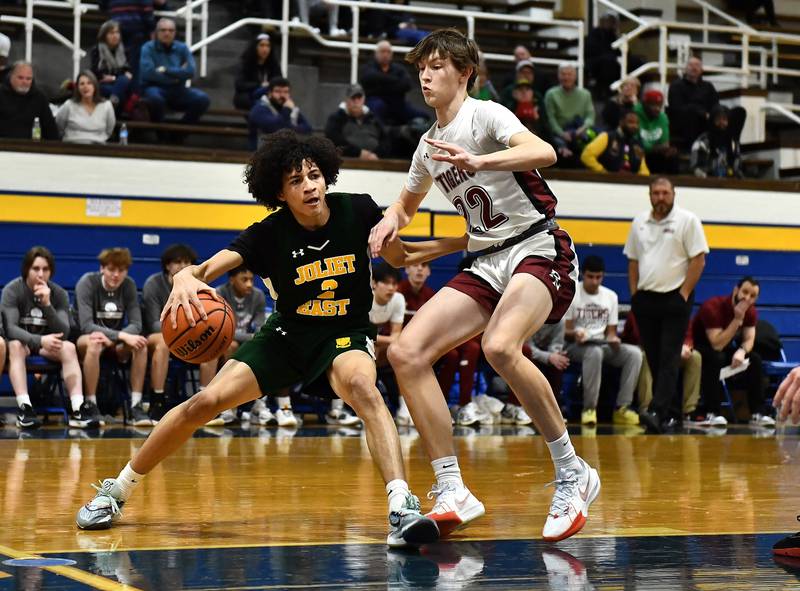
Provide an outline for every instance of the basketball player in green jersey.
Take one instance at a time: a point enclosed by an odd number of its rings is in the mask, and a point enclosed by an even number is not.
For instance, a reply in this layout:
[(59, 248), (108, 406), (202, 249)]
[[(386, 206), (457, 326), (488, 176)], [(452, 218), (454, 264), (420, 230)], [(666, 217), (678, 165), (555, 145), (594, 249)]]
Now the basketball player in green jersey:
[[(274, 213), (242, 232), (229, 246), (200, 265), (190, 266), (174, 275), (172, 291), (161, 316), (175, 326), (177, 313), (185, 313), (191, 325), (195, 324), (191, 308), (206, 316), (196, 294), (203, 290), (214, 292), (207, 283), (242, 264), (264, 279), (276, 300), (276, 310), (252, 340), (242, 345), (205, 390), (168, 412), (117, 478), (103, 480), (95, 497), (79, 510), (76, 522), (83, 529), (105, 529), (121, 517), (121, 509), (143, 477), (182, 445), (200, 427), (221, 412), (298, 382), (308, 383), (325, 373), (333, 389), (364, 421), (368, 446), (386, 485), (389, 507), (388, 546), (401, 547), (433, 542), (440, 536), (436, 522), (420, 513), (419, 502), (407, 486), (397, 430), (377, 388), (374, 355), (375, 330), (367, 318), (372, 304), (368, 232), (383, 216), (371, 196), (326, 192), (338, 177), (340, 161), (333, 143), (320, 137), (301, 138), (288, 130), (271, 134), (251, 160), (244, 175), (252, 196)], [(386, 246), (383, 255), (394, 264), (412, 264), (457, 251), (465, 246), (465, 239), (448, 239), (407, 244), (398, 240)]]

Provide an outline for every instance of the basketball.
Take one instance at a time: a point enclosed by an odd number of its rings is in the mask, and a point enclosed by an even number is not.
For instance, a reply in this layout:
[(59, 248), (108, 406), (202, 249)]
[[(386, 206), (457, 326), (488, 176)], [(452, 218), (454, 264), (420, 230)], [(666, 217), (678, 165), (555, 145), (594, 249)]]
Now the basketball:
[(200, 292), (198, 296), (207, 314), (207, 320), (202, 320), (198, 315), (194, 307), (191, 307), (196, 323), (194, 327), (190, 326), (182, 309), (177, 312), (177, 327), (173, 329), (168, 315), (162, 323), (162, 333), (165, 341), (171, 353), (176, 357), (188, 363), (199, 364), (215, 359), (227, 350), (234, 336), (235, 322), (233, 311), (226, 301), (221, 297), (216, 297), (208, 292)]

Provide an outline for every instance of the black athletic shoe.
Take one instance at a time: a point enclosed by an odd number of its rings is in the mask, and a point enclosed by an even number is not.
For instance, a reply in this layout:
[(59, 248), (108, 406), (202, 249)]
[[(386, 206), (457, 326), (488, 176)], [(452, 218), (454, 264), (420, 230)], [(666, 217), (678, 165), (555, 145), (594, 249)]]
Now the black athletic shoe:
[(92, 401), (85, 400), (80, 407), (80, 414), (82, 418), (88, 422), (88, 428), (96, 428), (104, 424), (98, 407)]
[(41, 423), (40, 419), (38, 418), (31, 405), (27, 404), (24, 404), (19, 408), (16, 423), (17, 427), (24, 429), (34, 429), (40, 427)]
[(151, 397), (151, 400), (149, 410), (149, 415), (152, 420), (153, 424), (158, 423), (161, 419), (165, 415), (167, 411), (164, 397), (163, 396), (159, 398), (155, 397)]
[(142, 409), (141, 403), (131, 407), (130, 412), (130, 418), (132, 426), (152, 426), (154, 423), (150, 416)]
[(648, 433), (653, 433), (657, 434), (662, 433), (662, 419), (656, 412), (650, 411), (644, 411), (639, 414), (640, 421), (640, 425), (644, 427)]

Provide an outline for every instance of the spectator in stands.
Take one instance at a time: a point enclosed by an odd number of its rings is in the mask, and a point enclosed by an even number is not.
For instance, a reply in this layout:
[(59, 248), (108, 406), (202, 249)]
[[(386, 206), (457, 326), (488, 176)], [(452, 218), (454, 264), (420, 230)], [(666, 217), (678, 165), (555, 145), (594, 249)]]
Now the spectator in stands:
[(409, 15), (407, 15), (399, 22), (397, 28), (394, 32), (394, 38), (396, 39), (402, 44), (416, 45), (430, 33), (430, 31), (422, 30), (418, 28), (415, 18)]
[[(702, 359), (700, 353), (694, 349), (691, 324), (689, 322), (681, 350), (680, 368), (683, 372), (682, 407), (682, 415), (685, 424), (690, 420), (697, 407), (700, 395), (700, 388)], [(652, 375), (645, 355), (644, 356), (637, 387), (639, 407), (639, 412), (646, 412), (653, 397), (652, 387), (653, 383)], [(629, 312), (625, 320), (624, 328), (621, 337), (622, 342), (641, 347), (641, 341), (638, 326), (633, 313)]]
[(109, 98), (114, 108), (118, 112), (124, 107), (125, 103), (130, 95), (133, 84), (133, 73), (128, 61), (124, 45), (122, 41), (119, 23), (113, 20), (102, 23), (97, 36), (97, 43), (91, 50), (90, 56), (91, 64), (91, 70), (98, 79), (101, 93), (103, 97)]
[(29, 62), (17, 62), (11, 69), (6, 79), (0, 82), (0, 138), (31, 139), (34, 122), (38, 117), (42, 139), (51, 140), (59, 139), (58, 130), (46, 96), (35, 86), (33, 67)]
[(557, 399), (561, 396), (563, 372), (569, 367), (570, 360), (565, 351), (565, 332), (566, 322), (563, 318), (557, 323), (543, 325), (531, 338), (528, 344), (531, 350), (531, 359), (544, 375)]
[(480, 100), (492, 100), (496, 102), (501, 102), (500, 96), (490, 78), (490, 74), (488, 68), (484, 59), (482, 57), (478, 67), (478, 76), (472, 89), (469, 93), (473, 98)]
[(64, 141), (72, 143), (105, 143), (114, 131), (116, 120), (113, 104), (100, 96), (98, 80), (90, 70), (84, 70), (78, 76), (73, 92), (73, 96), (62, 104), (56, 115), (56, 123)]
[(515, 83), (518, 78), (518, 72), (516, 68), (516, 65), (523, 61), (531, 60), (532, 56), (531, 52), (524, 44), (518, 44), (513, 51), (514, 69), (510, 72), (508, 72), (503, 80), (503, 89)]
[[(513, 111), (513, 106), (516, 102), (513, 96), (518, 84), (522, 81), (527, 81), (533, 87), (535, 79), (535, 69), (534, 62), (529, 59), (517, 61), (516, 68), (516, 77), (504, 86), (501, 96), (500, 102)], [(542, 104), (540, 99), (538, 104)]]
[(80, 335), (77, 341), (78, 353), (82, 359), (86, 399), (93, 404), (97, 405), (97, 390), (100, 372), (100, 357), (107, 351), (120, 362), (131, 360), (130, 377), (131, 397), (141, 400), (147, 363), (147, 340), (142, 334), (142, 317), (135, 282), (127, 275), (132, 262), (131, 252), (126, 248), (115, 247), (102, 250), (98, 257), (100, 272), (88, 272), (81, 277), (75, 286), (76, 314)]
[(644, 92), (643, 100), (634, 106), (634, 110), (639, 118), (639, 134), (645, 153), (648, 169), (653, 173), (660, 173), (677, 174), (679, 162), (677, 149), (670, 144), (669, 120), (663, 110), (664, 94), (655, 88)]
[(0, 82), (2, 82), (7, 74), (8, 66), (8, 59), (10, 52), (11, 45), (10, 38), (4, 34), (0, 33)]
[[(69, 333), (69, 302), (67, 292), (51, 280), (55, 270), (55, 260), (50, 251), (43, 246), (33, 246), (23, 257), (20, 276), (9, 282), (3, 289), (0, 304), (8, 338), (9, 376), (18, 406), (17, 426), (24, 429), (37, 427), (41, 424), (33, 409), (28, 391), (27, 358), (35, 354), (61, 365), (61, 373), (70, 398), (69, 425), (73, 427), (86, 428), (99, 426), (99, 414), (95, 405), (84, 398), (81, 371), (75, 345), (66, 339)], [(5, 356), (5, 345), (0, 350)]]
[(363, 88), (358, 84), (348, 87), (345, 98), (335, 113), (331, 114), (328, 118), (324, 134), (338, 147), (344, 157), (356, 158), (367, 160), (375, 160), (388, 157), (391, 149), (390, 140), (387, 131), (383, 125), (365, 104), (365, 97)]
[(154, 12), (155, 5), (159, 6), (166, 4), (164, 0), (109, 0), (100, 0), (100, 6), (101, 10), (108, 13), (110, 18), (119, 24), (123, 43), (128, 53), (128, 60), (135, 80), (139, 74), (140, 60), (140, 53), (143, 45), (150, 40), (155, 25)]
[(508, 106), (526, 128), (541, 138), (547, 138), (548, 135), (541, 96), (534, 89), (531, 82), (521, 78), (517, 83), (512, 94), (512, 101)]
[(291, 129), (300, 134), (312, 134), (312, 127), (292, 99), (290, 82), (285, 78), (274, 78), (270, 80), (267, 94), (261, 97), (251, 109), (248, 117), (250, 130), (250, 143), (252, 149), (256, 149), (261, 137), (282, 129)]
[(546, 93), (544, 99), (546, 115), (549, 129), (560, 161), (569, 164), (573, 162), (575, 153), (579, 154), (587, 140), (586, 133), (594, 124), (595, 115), (591, 95), (586, 89), (576, 87), (577, 75), (575, 66), (570, 63), (562, 63), (558, 69), (559, 85), (549, 89)]
[[(611, 95), (610, 85), (620, 78), (621, 72), (619, 60), (621, 53), (619, 49), (615, 49), (611, 46), (619, 36), (619, 21), (616, 13), (607, 13), (600, 17), (598, 26), (591, 29), (587, 37), (585, 50), (586, 68), (588, 76), (594, 80), (594, 90), (599, 100)], [(641, 57), (629, 53), (628, 58), (627, 71), (632, 72), (644, 63)]]
[(419, 118), (429, 120), (427, 113), (411, 105), (406, 99), (406, 94), (412, 87), (411, 79), (405, 67), (392, 61), (393, 51), (390, 41), (382, 40), (376, 45), (375, 59), (363, 67), (360, 73), (360, 82), (367, 95), (366, 104), (375, 115), (384, 123), (388, 125), (403, 125), (409, 123), (412, 119)]
[(632, 308), (638, 323), (642, 343), (653, 377), (653, 400), (647, 412), (640, 413), (641, 420), (650, 431), (660, 433), (673, 428), (676, 423), (669, 414), (677, 385), (682, 346), (694, 299), (694, 289), (701, 276), (705, 263), (705, 257), (709, 250), (700, 221), (693, 213), (674, 205), (675, 195), (674, 185), (667, 177), (657, 177), (650, 182), (650, 200), (652, 209), (638, 214), (634, 219), (623, 251), (628, 259), (628, 277)]
[(603, 121), (606, 129), (611, 130), (618, 127), (624, 112), (634, 109), (639, 103), (639, 96), (641, 85), (640, 81), (634, 77), (629, 77), (622, 82), (616, 95), (608, 100), (602, 112)]
[[(670, 84), (668, 114), (671, 127), (672, 142), (680, 149), (688, 151), (696, 138), (708, 128), (712, 109), (719, 104), (718, 94), (712, 83), (702, 80), (703, 72), (703, 63), (697, 56), (688, 58), (683, 77), (675, 80)], [(735, 107), (729, 111), (729, 128), (731, 136), (738, 142), (745, 122), (746, 112), (742, 107)]]
[(690, 167), (695, 176), (703, 178), (709, 177), (724, 178), (743, 178), (744, 174), (741, 167), (741, 150), (738, 139), (732, 136), (729, 132), (728, 108), (718, 104), (711, 110), (709, 130), (698, 137), (692, 147)]
[(235, 94), (232, 102), (236, 108), (249, 111), (260, 98), (267, 92), (270, 79), (283, 76), (276, 56), (272, 50), (271, 37), (266, 33), (260, 33), (247, 47), (241, 56), (239, 69), (235, 81)]
[(748, 404), (751, 415), (750, 424), (765, 427), (775, 427), (775, 422), (765, 404), (762, 358), (753, 349), (756, 331), (757, 314), (755, 306), (760, 290), (759, 282), (751, 276), (740, 279), (731, 294), (712, 297), (703, 303), (692, 321), (692, 327), (695, 346), (702, 356), (702, 382), (703, 404), (707, 414), (698, 420), (700, 425), (724, 426), (728, 423), (720, 413), (722, 401), (722, 385), (720, 381), (720, 370), (727, 365), (732, 369), (746, 367), (734, 380), (743, 381), (747, 389)]
[[(170, 354), (161, 332), (160, 315), (169, 297), (172, 287), (172, 277), (179, 271), (188, 266), (196, 263), (197, 253), (187, 244), (174, 244), (167, 247), (161, 254), (162, 271), (149, 276), (145, 282), (142, 291), (144, 332), (147, 336), (147, 348), (151, 356), (150, 380), (152, 391), (149, 412), (150, 425), (159, 421), (167, 409), (164, 393), (164, 388), (168, 371)], [(148, 425), (148, 417), (141, 405), (141, 390), (132, 395), (132, 413), (136, 422), (143, 426)], [(218, 360), (211, 360), (200, 365), (200, 387), (205, 387), (213, 378), (217, 371)], [(212, 425), (223, 425), (223, 420), (218, 417), (212, 421)]]
[(767, 23), (774, 27), (779, 27), (775, 14), (774, 0), (728, 0), (729, 5), (732, 9), (745, 10), (746, 20), (749, 24), (757, 24), (761, 19), (755, 15), (761, 7), (764, 9), (765, 17)]
[(195, 73), (195, 61), (188, 47), (183, 43), (175, 40), (176, 26), (174, 20), (163, 18), (158, 21), (155, 39), (144, 44), (141, 51), (140, 72), (144, 96), (148, 104), (153, 121), (163, 121), (166, 107), (184, 112), (182, 123), (195, 123), (209, 107), (210, 101), (207, 94), (195, 88), (187, 88), (185, 83), (193, 78)]
[(601, 133), (584, 148), (580, 158), (585, 166), (594, 172), (607, 173), (625, 173), (649, 176), (644, 149), (639, 138), (639, 124), (638, 117), (634, 111), (629, 110), (622, 117), (619, 127), (611, 131)]
[(583, 399), (582, 424), (597, 425), (596, 410), (600, 392), (603, 362), (622, 369), (622, 374), (612, 421), (617, 424), (639, 425), (639, 417), (630, 407), (642, 362), (642, 353), (638, 347), (622, 343), (616, 331), (618, 322), (618, 296), (614, 291), (602, 285), (605, 269), (603, 258), (591, 255), (584, 260), (582, 267), (583, 278), (565, 318), (565, 337), (568, 343), (566, 352), (571, 361), (582, 362)]

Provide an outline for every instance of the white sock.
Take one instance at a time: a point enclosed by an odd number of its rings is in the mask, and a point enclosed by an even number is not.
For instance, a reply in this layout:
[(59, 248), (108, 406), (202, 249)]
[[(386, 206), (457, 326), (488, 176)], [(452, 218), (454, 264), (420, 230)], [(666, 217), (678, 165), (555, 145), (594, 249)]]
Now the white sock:
[(446, 456), (432, 461), (431, 463), (438, 484), (452, 483), (458, 486), (464, 486), (457, 458), (456, 456)]
[(405, 414), (410, 415), (405, 399), (401, 396), (399, 397), (398, 412), (402, 412)]
[(546, 442), (557, 472), (559, 468), (580, 469), (581, 465), (579, 461), (566, 429), (563, 434), (557, 439), (551, 442)]
[(140, 404), (142, 400), (143, 395), (142, 392), (131, 391), (131, 406), (136, 406)]
[(408, 484), (405, 480), (395, 479), (386, 484), (386, 490), (388, 497), (389, 511), (398, 511), (402, 508), (406, 498), (410, 493)]
[(71, 407), (74, 412), (79, 412), (80, 408), (84, 401), (84, 397), (83, 394), (75, 394), (70, 396)]
[(86, 401), (87, 401), (97, 405), (97, 399), (96, 395), (84, 395), (85, 402)]
[(280, 396), (276, 398), (276, 402), (279, 409), (287, 409), (291, 410), (291, 396)]
[(344, 402), (340, 398), (336, 398), (331, 401), (331, 411), (343, 411), (344, 407)]
[(123, 501), (127, 501), (134, 489), (144, 477), (145, 475), (137, 473), (131, 467), (130, 461), (122, 470), (116, 480), (120, 498)]
[(29, 394), (27, 393), (23, 393), (25, 394), (20, 394), (16, 395), (16, 400), (19, 408), (26, 404), (30, 406), (32, 406), (32, 405)]

